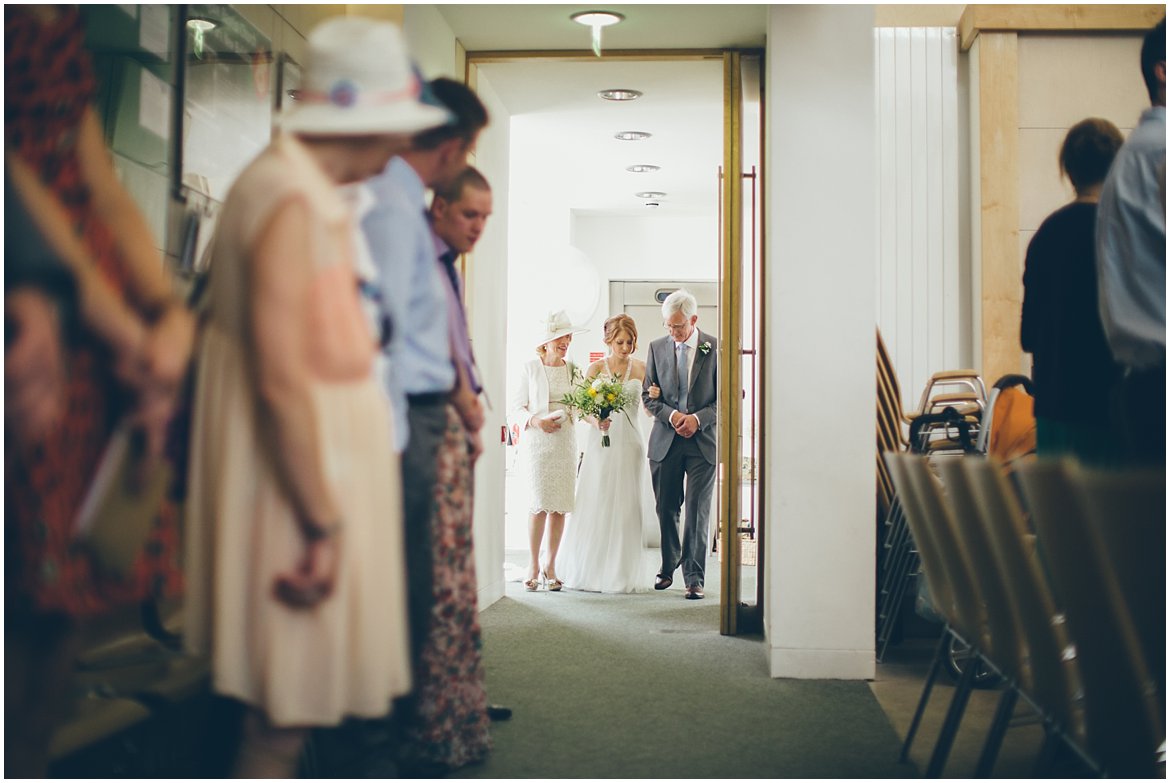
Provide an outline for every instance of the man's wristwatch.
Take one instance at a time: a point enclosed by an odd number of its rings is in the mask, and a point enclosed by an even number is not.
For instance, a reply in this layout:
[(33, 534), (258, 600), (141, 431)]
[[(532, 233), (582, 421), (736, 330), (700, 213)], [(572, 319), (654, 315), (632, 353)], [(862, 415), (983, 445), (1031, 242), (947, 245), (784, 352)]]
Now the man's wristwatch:
[(311, 542), (315, 542), (330, 538), (336, 535), (341, 528), (342, 524), (340, 520), (324, 525), (309, 525), (304, 528), (304, 535), (307, 540)]

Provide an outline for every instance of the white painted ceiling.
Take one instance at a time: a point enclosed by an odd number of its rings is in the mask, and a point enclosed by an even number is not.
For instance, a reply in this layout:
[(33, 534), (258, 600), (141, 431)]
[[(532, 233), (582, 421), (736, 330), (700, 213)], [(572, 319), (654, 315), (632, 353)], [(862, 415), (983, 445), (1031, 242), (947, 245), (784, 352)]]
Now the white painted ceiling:
[(611, 5), (533, 4), (442, 4), (437, 7), (467, 51), (566, 50), (587, 50), (591, 47), (589, 29), (570, 20), (570, 15), (587, 10), (613, 11), (626, 16), (624, 21), (603, 31), (603, 47), (610, 49), (635, 49), (764, 47), (767, 5), (671, 4)]
[[(511, 114), (513, 143), (520, 142), (529, 164), (550, 166), (550, 199), (563, 199), (570, 210), (600, 214), (643, 215), (651, 211), (634, 193), (653, 190), (668, 193), (652, 212), (663, 215), (710, 215), (717, 204), (717, 174), (722, 154), (722, 61), (620, 61), (601, 58), (580, 62), (521, 62), (484, 64), (479, 71)], [(766, 7), (762, 5), (458, 5), (436, 6), (468, 52), (589, 50), (591, 30), (570, 20), (570, 14), (595, 8), (625, 14), (625, 21), (602, 30), (603, 55), (606, 50), (761, 48), (764, 43)], [(598, 90), (621, 87), (639, 90), (645, 95), (636, 101), (617, 103), (599, 99)], [(628, 129), (652, 133), (647, 141), (616, 141), (614, 134)], [(656, 164), (661, 170), (648, 174), (629, 173), (626, 168), (634, 164)]]

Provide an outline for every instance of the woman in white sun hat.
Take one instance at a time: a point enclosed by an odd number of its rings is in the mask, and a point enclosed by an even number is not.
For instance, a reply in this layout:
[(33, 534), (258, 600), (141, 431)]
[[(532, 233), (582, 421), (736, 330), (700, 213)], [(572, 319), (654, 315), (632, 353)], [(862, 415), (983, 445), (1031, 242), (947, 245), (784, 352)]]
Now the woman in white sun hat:
[[(550, 591), (559, 591), (564, 584), (556, 575), (556, 561), (566, 517), (574, 509), (577, 456), (576, 442), (572, 421), (560, 400), (572, 389), (574, 365), (567, 361), (567, 352), (573, 335), (584, 331), (573, 326), (564, 310), (549, 314), (541, 324), (536, 342), (538, 358), (527, 361), (508, 405), (512, 420), (522, 431), (520, 442), (524, 453), (530, 492), (529, 515), (530, 564), (525, 586), (528, 591), (535, 591), (543, 581)], [(547, 560), (542, 569), (539, 560), (542, 541), (546, 542)]]
[(419, 86), (398, 27), (371, 19), (345, 16), (320, 24), (309, 36), (304, 88), (271, 144), (241, 173), (224, 203), (212, 252), (209, 312), (198, 355), (187, 524), (187, 644), (193, 651), (211, 656), (214, 691), (247, 704), (241, 748), (234, 772), (242, 777), (292, 777), (310, 727), (337, 725), (347, 717), (376, 718), (387, 714), (392, 699), (410, 689), (402, 556), (401, 490), (386, 400), (372, 372), (376, 344), (361, 307), (354, 270), (358, 232), (337, 187), (379, 173), (416, 132), (447, 122), (445, 111), (418, 102)]

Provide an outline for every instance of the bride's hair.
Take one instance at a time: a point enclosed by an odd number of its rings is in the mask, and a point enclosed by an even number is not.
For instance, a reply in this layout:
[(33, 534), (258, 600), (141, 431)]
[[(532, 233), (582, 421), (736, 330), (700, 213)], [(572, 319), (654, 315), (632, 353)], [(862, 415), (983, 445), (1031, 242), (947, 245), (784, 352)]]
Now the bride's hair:
[(638, 337), (636, 325), (634, 321), (629, 315), (623, 314), (619, 314), (606, 320), (603, 327), (604, 341), (605, 345), (611, 345), (618, 336), (620, 332), (624, 331), (629, 334), (633, 343), (631, 351), (636, 350)]

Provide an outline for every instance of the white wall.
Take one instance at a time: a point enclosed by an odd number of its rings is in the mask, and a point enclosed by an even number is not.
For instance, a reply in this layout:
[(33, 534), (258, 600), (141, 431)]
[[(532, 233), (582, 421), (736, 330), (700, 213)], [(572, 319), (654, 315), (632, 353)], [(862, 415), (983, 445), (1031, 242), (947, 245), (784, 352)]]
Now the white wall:
[[(573, 215), (571, 222), (571, 244), (584, 252), (596, 269), (602, 286), (594, 316), (583, 323), (590, 331), (575, 338), (574, 343), (583, 359), (591, 351), (604, 351), (602, 326), (611, 313), (608, 284), (610, 280), (664, 279), (687, 280), (716, 280), (718, 276), (718, 229), (716, 213), (717, 193), (712, 193), (712, 213), (708, 219), (657, 215), (642, 217), (616, 217), (587, 214)], [(639, 336), (638, 355), (644, 359), (650, 341), (665, 333), (660, 331)]]
[[(507, 350), (510, 382), (515, 382), (521, 363), (535, 356), (534, 341), (548, 311), (561, 309), (578, 310), (574, 305), (582, 300), (589, 300), (599, 284), (596, 280), (584, 281), (570, 277), (569, 264), (576, 261), (568, 255), (570, 236), (570, 211), (560, 193), (562, 184), (549, 176), (549, 160), (526, 154), (524, 150), (541, 149), (543, 133), (527, 116), (515, 116), (510, 121), (511, 146), (516, 152), (510, 159), (511, 194), (511, 219), (517, 228), (509, 237), (509, 291), (511, 304), (508, 316)], [(587, 357), (573, 346), (569, 358), (580, 363)], [(593, 287), (582, 293), (585, 281)]]
[(463, 74), (460, 69), (457, 73), (456, 50), (456, 39), (450, 27), (434, 5), (406, 4), (404, 8), (402, 29), (413, 59), (428, 79), (444, 76), (462, 81)]
[[(511, 146), (516, 151), (511, 160), (512, 223), (523, 229), (512, 232), (509, 248), (509, 297), (508, 327), (509, 381), (514, 383), (519, 364), (534, 356), (533, 339), (549, 310), (565, 309), (574, 322), (590, 330), (574, 338), (569, 358), (584, 366), (590, 351), (604, 350), (600, 330), (609, 313), (608, 282), (612, 279), (660, 279), (715, 280), (717, 276), (717, 192), (713, 190), (710, 217), (674, 217), (656, 213), (637, 218), (573, 212), (565, 204), (565, 200), (548, 189), (558, 186), (549, 179), (547, 161), (524, 152), (543, 144), (541, 127), (529, 124), (523, 115), (511, 120)], [(642, 335), (640, 349), (652, 339), (660, 334)]]
[[(1139, 67), (1143, 34), (1121, 35), (1020, 35), (1018, 47), (1020, 127), (1019, 136), (1020, 217), (1019, 222), (1019, 276), (1021, 286), (1027, 247), (1046, 216), (1075, 198), (1071, 184), (1058, 173), (1058, 153), (1069, 128), (1086, 117), (1101, 117), (1114, 123), (1127, 137), (1149, 102)], [(1024, 354), (1021, 372), (1031, 373), (1031, 355)], [(1053, 89), (1053, 84), (1075, 85), (1075, 89)]]
[(901, 27), (876, 29), (878, 160), (877, 196), (879, 202), (877, 292), (877, 321), (900, 383), (904, 409), (914, 408), (927, 381), (934, 372), (971, 367), (971, 302), (967, 293), (971, 262), (960, 230), (967, 190), (961, 188), (961, 164), (968, 160), (958, 132), (967, 107), (960, 99), (958, 32), (953, 28)]
[(771, 6), (768, 25), (767, 152), (769, 162), (766, 305), (769, 311), (767, 429), (768, 519), (765, 627), (773, 677), (870, 679), (874, 674), (874, 501), (873, 436), (875, 402), (874, 271), (876, 264), (874, 21), (872, 6)]
[(491, 183), (493, 192), (493, 212), (467, 268), (467, 283), (470, 333), (491, 406), (483, 433), (485, 451), (476, 468), (475, 527), (476, 565), (481, 609), (504, 595), (504, 553), (505, 447), (501, 444), (500, 431), (506, 420), (506, 356), (499, 348), (506, 341), (506, 319), (510, 302), (508, 278), (509, 208), (510, 181), (508, 167), (510, 140), (508, 115), (487, 79), (480, 77), (477, 91), (488, 110), (491, 122), (478, 139), (475, 164)]

